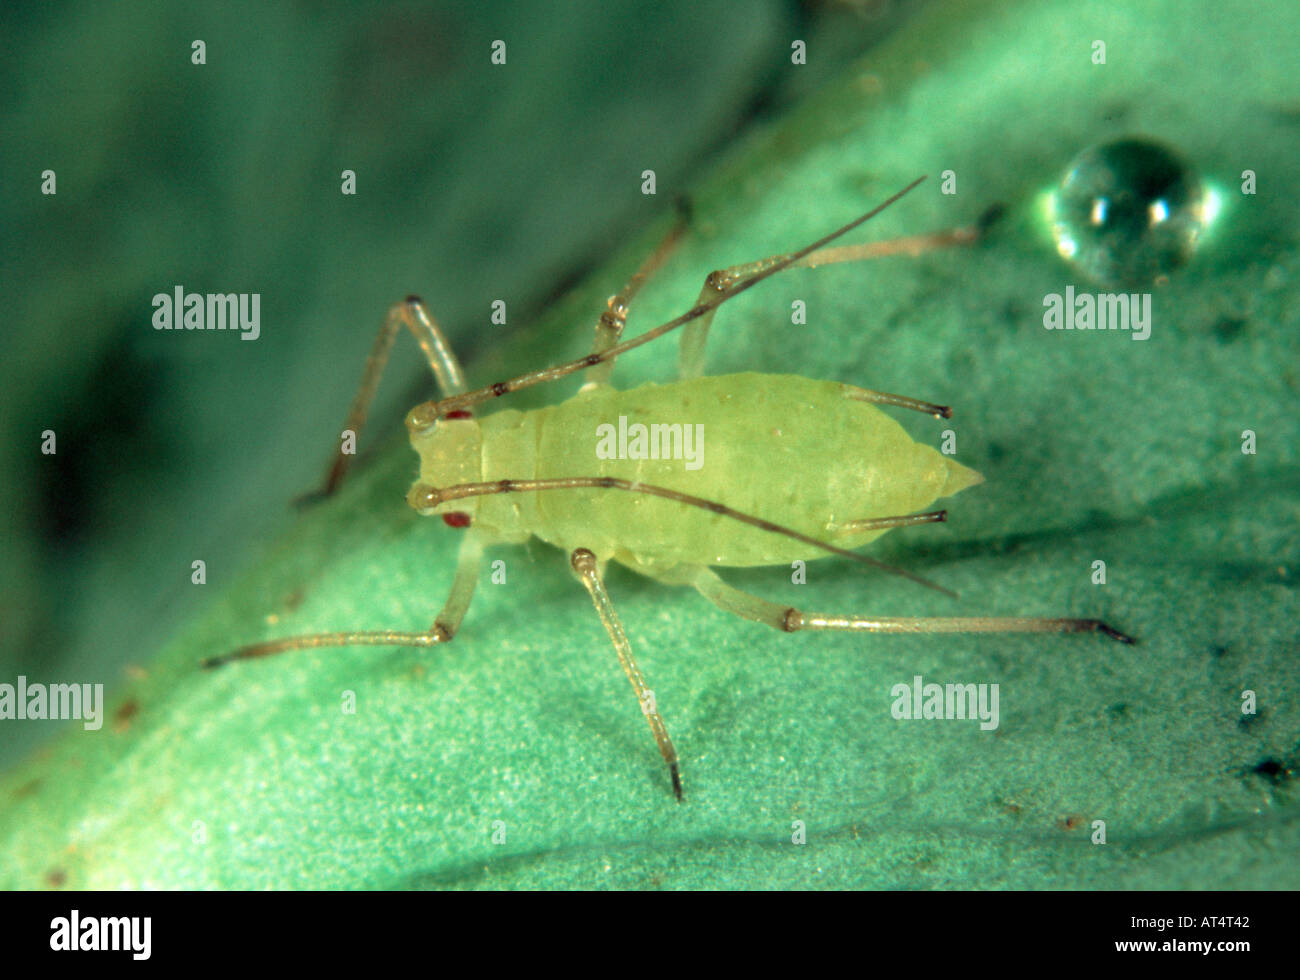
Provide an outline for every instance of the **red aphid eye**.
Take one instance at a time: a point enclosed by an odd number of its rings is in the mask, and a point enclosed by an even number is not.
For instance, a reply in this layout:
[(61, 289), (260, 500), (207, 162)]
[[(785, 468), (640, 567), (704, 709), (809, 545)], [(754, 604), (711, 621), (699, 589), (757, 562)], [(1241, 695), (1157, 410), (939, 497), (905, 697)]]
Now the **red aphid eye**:
[(443, 520), (449, 527), (458, 528), (462, 528), (469, 527), (471, 523), (471, 517), (468, 513), (462, 512), (450, 512), (442, 515)]
[(468, 419), (473, 417), (473, 413), (468, 410), (454, 410), (447, 413), (445, 418), (450, 419)]

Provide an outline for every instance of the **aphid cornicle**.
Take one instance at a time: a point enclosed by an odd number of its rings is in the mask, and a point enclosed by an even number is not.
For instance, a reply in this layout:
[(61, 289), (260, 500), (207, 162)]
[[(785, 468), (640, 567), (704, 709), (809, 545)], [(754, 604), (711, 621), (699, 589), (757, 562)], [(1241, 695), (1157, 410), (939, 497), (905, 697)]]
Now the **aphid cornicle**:
[[(920, 251), (970, 241), (980, 233), (972, 228), (864, 245), (824, 248), (921, 184), (922, 177), (861, 217), (803, 249), (711, 273), (691, 310), (627, 342), (619, 342), (633, 297), (670, 251), (681, 227), (670, 235), (601, 314), (591, 355), (469, 392), (457, 359), (421, 300), (413, 296), (389, 309), (344, 428), (359, 434), (396, 334), (404, 325), (415, 335), (436, 377), (442, 397), (413, 408), (406, 421), (421, 470), (406, 499), (421, 514), (438, 515), (464, 535), (449, 598), (431, 628), (423, 633), (382, 630), (305, 635), (261, 642), (203, 662), (207, 667), (299, 649), (333, 646), (433, 646), (453, 639), (471, 602), (484, 546), (540, 538), (568, 552), (572, 569), (589, 593), (668, 767), (675, 796), (683, 798), (677, 757), (658, 705), (632, 654), (632, 648), (604, 584), (603, 569), (611, 559), (668, 585), (689, 585), (725, 611), (786, 631), (820, 629), (891, 633), (1017, 632), (1100, 632), (1126, 643), (1133, 640), (1099, 620), (1082, 618), (892, 617), (816, 614), (762, 599), (727, 585), (711, 567), (772, 565), (835, 554), (881, 568), (888, 567), (851, 550), (896, 527), (944, 520), (946, 512), (921, 510), (982, 480), (978, 473), (913, 440), (876, 405), (889, 405), (949, 418), (948, 407), (844, 384), (786, 375), (701, 376), (707, 333), (714, 314), (724, 302), (783, 269)], [(702, 425), (708, 449), (694, 469), (675, 459), (602, 458), (596, 451), (598, 428), (618, 421)], [(618, 392), (608, 383), (615, 358), (683, 326), (678, 382)], [(585, 370), (588, 381), (573, 398), (551, 407), (473, 417), (472, 405)], [(352, 457), (336, 456), (322, 492), (333, 493)]]

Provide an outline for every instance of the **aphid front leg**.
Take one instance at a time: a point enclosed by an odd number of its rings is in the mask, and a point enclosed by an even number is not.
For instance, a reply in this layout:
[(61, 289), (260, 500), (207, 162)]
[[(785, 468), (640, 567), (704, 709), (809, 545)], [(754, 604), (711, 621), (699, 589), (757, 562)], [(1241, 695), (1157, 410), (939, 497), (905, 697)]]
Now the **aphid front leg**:
[(596, 610), (612, 641), (621, 664), (632, 686), (642, 711), (648, 722), (660, 752), (669, 768), (674, 793), (680, 803), (683, 797), (676, 752), (661, 715), (654, 695), (634, 659), (629, 641), (605, 587), (599, 564), (593, 553), (585, 548), (578, 548), (571, 553), (571, 567), (590, 595)]
[(442, 610), (430, 628), (424, 632), (407, 632), (388, 630), (339, 632), (300, 635), (244, 646), (229, 653), (204, 660), (201, 667), (214, 668), (235, 660), (254, 659), (295, 650), (347, 646), (406, 646), (429, 647), (451, 641), (458, 630), (472, 599), (478, 576), (483, 547), (482, 537), (470, 530), (461, 541), (457, 566), (449, 596)]
[[(449, 343), (422, 300), (415, 296), (410, 296), (389, 308), (366, 362), (361, 381), (343, 426), (343, 430), (350, 430), (358, 441), (393, 344), (401, 327), (406, 326), (417, 340), (437, 380), (440, 395), (444, 397), (465, 392), (466, 386), (462, 368)], [(305, 499), (332, 494), (343, 479), (353, 457), (338, 451), (333, 461), (321, 490)]]
[(686, 578), (706, 598), (723, 610), (786, 632), (802, 630), (825, 630), (920, 634), (941, 633), (1068, 633), (1099, 632), (1122, 643), (1133, 644), (1135, 640), (1100, 620), (1079, 618), (1017, 617), (899, 617), (837, 616), (808, 612), (760, 598), (729, 585), (707, 566), (697, 566)]
[[(686, 227), (685, 219), (677, 222), (652, 253), (642, 264), (620, 292), (610, 298), (596, 325), (592, 355), (602, 355), (618, 344), (626, 324), (632, 301), (643, 286), (662, 265), (678, 243)], [(612, 376), (615, 358), (602, 361), (587, 369), (584, 389), (609, 383)]]

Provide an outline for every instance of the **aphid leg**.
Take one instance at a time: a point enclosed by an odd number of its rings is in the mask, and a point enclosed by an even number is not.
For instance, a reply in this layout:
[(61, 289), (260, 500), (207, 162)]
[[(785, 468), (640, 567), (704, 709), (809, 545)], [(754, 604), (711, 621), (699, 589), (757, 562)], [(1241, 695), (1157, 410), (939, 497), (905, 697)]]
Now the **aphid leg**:
[[(747, 279), (767, 271), (780, 263), (785, 268), (809, 267), (897, 255), (917, 256), (935, 249), (969, 244), (978, 240), (991, 222), (986, 213), (977, 224), (938, 232), (863, 244), (819, 249), (801, 257), (781, 254), (715, 271), (708, 275), (697, 300), (697, 307), (704, 305)], [(686, 324), (681, 335), (678, 363), (679, 376), (684, 379), (699, 377), (704, 369), (708, 333), (717, 308), (715, 304), (706, 313)], [(895, 400), (884, 403), (919, 409), (933, 415), (932, 406), (897, 396), (883, 396)]]
[(584, 548), (573, 550), (570, 561), (573, 571), (589, 592), (596, 610), (612, 641), (621, 664), (632, 686), (641, 709), (647, 720), (660, 752), (669, 769), (674, 793), (679, 802), (683, 799), (677, 755), (658, 707), (656, 699), (634, 659), (629, 641), (605, 587), (599, 564), (592, 552)]
[(462, 540), (451, 590), (443, 609), (429, 630), (424, 632), (406, 632), (389, 630), (340, 632), (300, 635), (244, 646), (223, 655), (206, 659), (200, 665), (205, 668), (214, 668), (236, 660), (254, 659), (296, 650), (326, 647), (361, 646), (405, 646), (428, 647), (451, 641), (457, 632), (469, 606), (476, 586), (483, 546), (480, 536), (470, 531)]
[[(344, 423), (343, 430), (351, 430), (358, 441), (396, 336), (402, 326), (407, 327), (417, 340), (435, 376), (441, 397), (463, 393), (466, 385), (462, 368), (446, 338), (423, 302), (417, 296), (408, 296), (405, 300), (390, 306), (365, 364), (361, 382)], [(321, 490), (301, 499), (308, 500), (332, 494), (341, 482), (352, 460), (352, 455), (338, 452), (333, 460)]]
[(1001, 215), (1000, 205), (985, 211), (975, 224), (936, 232), (853, 245), (830, 247), (818, 250), (793, 263), (793, 267), (815, 267), (852, 261), (859, 261), (895, 255), (917, 256), (936, 249), (971, 244), (983, 237), (990, 227)]
[(650, 343), (667, 333), (706, 315), (723, 303), (756, 285), (764, 279), (816, 252), (874, 217), (920, 185), (926, 178), (920, 177), (866, 213), (770, 266), (738, 282), (734, 286), (672, 319), (655, 327), (632, 339), (619, 343), (602, 353), (593, 353), (578, 359), (527, 373), (505, 381), (499, 381), (478, 389), (418, 405), (407, 416), (407, 428), (416, 433), (426, 431), (434, 426), (438, 419), (454, 411), (465, 410), (478, 403), (501, 397), (532, 386), (551, 382), (617, 357), (629, 351)]
[(723, 610), (786, 632), (801, 630), (832, 630), (883, 633), (1066, 633), (1099, 632), (1122, 643), (1134, 644), (1134, 639), (1098, 619), (1019, 617), (892, 617), (836, 616), (807, 612), (763, 599), (729, 585), (707, 566), (697, 566), (689, 576), (690, 583), (706, 598)]
[[(595, 337), (592, 354), (601, 355), (619, 343), (633, 299), (648, 280), (663, 264), (676, 246), (686, 228), (685, 218), (677, 221), (655, 250), (646, 259), (620, 292), (611, 297), (607, 303), (607, 310), (600, 315), (595, 330)], [(608, 384), (612, 375), (615, 359), (603, 360), (587, 369), (583, 388)]]
[(696, 307), (709, 306), (707, 312), (686, 324), (682, 331), (678, 355), (678, 376), (684, 380), (701, 376), (704, 370), (708, 335), (711, 324), (718, 308), (717, 300), (730, 289), (742, 281), (775, 265), (779, 262), (789, 260), (789, 255), (779, 255), (752, 262), (713, 271), (706, 278), (696, 302)]

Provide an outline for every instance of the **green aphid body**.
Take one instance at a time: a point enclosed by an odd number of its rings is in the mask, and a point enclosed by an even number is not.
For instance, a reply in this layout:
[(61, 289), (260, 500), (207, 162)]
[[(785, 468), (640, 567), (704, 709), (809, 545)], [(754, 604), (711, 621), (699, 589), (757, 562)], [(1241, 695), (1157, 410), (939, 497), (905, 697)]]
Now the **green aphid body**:
[[(250, 644), (203, 662), (207, 668), (296, 650), (352, 646), (437, 646), (453, 640), (471, 603), (486, 545), (542, 539), (567, 553), (569, 568), (588, 593), (667, 766), (675, 798), (684, 800), (679, 761), (655, 694), (639, 666), (603, 577), (609, 559), (668, 585), (691, 586), (719, 609), (781, 631), (840, 630), (879, 634), (1020, 633), (1099, 633), (1127, 644), (1134, 640), (1098, 619), (1067, 617), (902, 617), (814, 612), (759, 597), (730, 585), (712, 569), (718, 566), (777, 566), (837, 554), (871, 566), (882, 564), (854, 550), (893, 527), (941, 521), (945, 513), (925, 508), (982, 480), (979, 474), (909, 437), (901, 425), (876, 406), (892, 406), (947, 418), (951, 409), (917, 399), (790, 375), (747, 373), (699, 378), (711, 316), (723, 302), (793, 264), (852, 260), (974, 241), (981, 232), (969, 228), (873, 245), (871, 251), (824, 248), (921, 184), (919, 179), (861, 217), (795, 252), (715, 271), (707, 277), (695, 307), (631, 340), (618, 343), (632, 298), (672, 248), (681, 229), (671, 232), (599, 317), (591, 355), (470, 391), (446, 338), (418, 296), (389, 307), (343, 429), (345, 443), (326, 477), (324, 494), (333, 493), (345, 471), (395, 335), (404, 326), (415, 335), (438, 381), (440, 397), (412, 408), (406, 419), (421, 470), (406, 498), (411, 507), (463, 530), (450, 591), (440, 613), (427, 630), (368, 629), (306, 634)], [(679, 367), (683, 380), (622, 391), (607, 384), (615, 358), (684, 325)], [(475, 419), (472, 406), (585, 370), (587, 382), (569, 401), (527, 411), (505, 410)], [(897, 568), (890, 572), (939, 588)]]
[[(432, 430), (411, 435), (421, 459), (420, 483), (436, 486), (505, 480), (611, 477), (658, 486), (711, 500), (846, 548), (858, 548), (885, 530), (845, 531), (840, 526), (850, 521), (912, 514), (981, 480), (981, 476), (930, 447), (914, 442), (900, 424), (873, 405), (847, 396), (851, 386), (790, 375), (746, 373), (698, 378), (625, 390), (598, 385), (562, 403), (525, 412), (503, 411), (478, 419), (441, 419)], [(825, 553), (797, 540), (738, 523), (722, 515), (667, 499), (599, 487), (473, 497), (444, 503), (435, 512), (468, 512), (475, 527), (497, 540), (517, 542), (535, 536), (567, 551), (584, 546), (597, 556), (660, 575), (674, 565), (758, 566), (824, 557)]]

